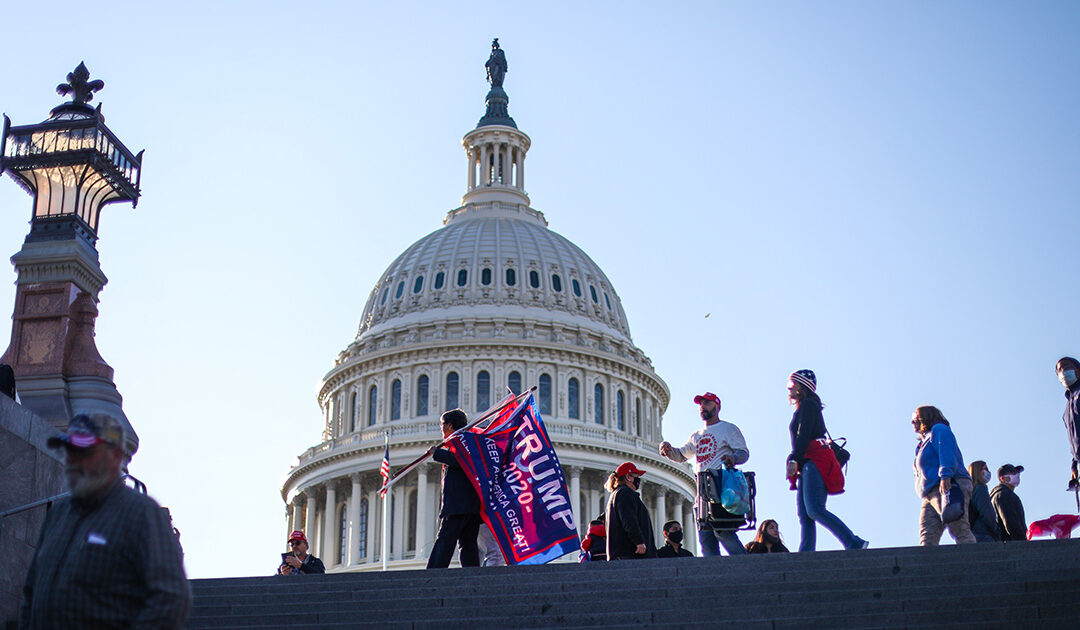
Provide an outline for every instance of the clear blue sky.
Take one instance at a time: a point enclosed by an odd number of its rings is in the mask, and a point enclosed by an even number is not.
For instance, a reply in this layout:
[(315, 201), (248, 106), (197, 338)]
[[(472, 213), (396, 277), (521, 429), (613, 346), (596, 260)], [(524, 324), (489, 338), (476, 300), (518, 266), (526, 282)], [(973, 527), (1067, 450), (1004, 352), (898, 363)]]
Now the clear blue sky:
[[(1019, 491), (1030, 519), (1076, 510), (1067, 482), (1069, 453), (1060, 417), (1065, 402), (1052, 365), (1061, 354), (1080, 354), (1074, 272), (1080, 148), (1080, 5), (1059, 2), (767, 3), (546, 3), (533, 9), (513, 3), (278, 3), (60, 3), (44, 11), (23, 3), (5, 8), (4, 50), (17, 54), (0, 67), (0, 108), (17, 124), (40, 122), (61, 99), (51, 91), (81, 59), (107, 86), (99, 96), (109, 124), (133, 150), (147, 149), (140, 207), (109, 206), (103, 214), (98, 247), (109, 284), (102, 293), (97, 338), (143, 443), (131, 469), (176, 516), (193, 578), (272, 572), (285, 530), (280, 483), (298, 453), (319, 441), (323, 422), (314, 396), (321, 377), (354, 336), (366, 297), (382, 271), (408, 245), (437, 227), (465, 190), (465, 163), (459, 140), (483, 114), (484, 62), (494, 35), (508, 52), (510, 112), (533, 140), (526, 183), (536, 209), (598, 262), (621, 295), (635, 340), (672, 389), (664, 437), (680, 441), (699, 424), (691, 396), (709, 389), (724, 398), (722, 416), (742, 426), (759, 478), (759, 517), (776, 517), (788, 542), (799, 541), (794, 499), (782, 477), (787, 443), (786, 375), (799, 367), (817, 371), (828, 425), (853, 451), (847, 491), (828, 505), (876, 547), (917, 544), (910, 413), (919, 404), (937, 404), (951, 421), (965, 458), (1026, 465)], [(7, 177), (0, 187), (0, 255), (15, 254), (26, 232), (31, 200)], [(0, 292), (0, 313), (11, 313), (15, 287)], [(35, 24), (62, 16), (62, 28)], [(838, 547), (822, 531), (819, 548)]]

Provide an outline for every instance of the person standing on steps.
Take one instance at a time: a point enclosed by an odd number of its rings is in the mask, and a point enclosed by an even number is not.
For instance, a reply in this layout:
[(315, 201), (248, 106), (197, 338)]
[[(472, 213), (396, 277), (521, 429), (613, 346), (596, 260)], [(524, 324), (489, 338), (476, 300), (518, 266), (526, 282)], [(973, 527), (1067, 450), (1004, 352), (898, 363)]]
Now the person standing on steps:
[(954, 540), (959, 544), (978, 542), (972, 532), (967, 513), (973, 490), (973, 482), (963, 463), (963, 458), (950, 426), (940, 410), (933, 406), (920, 406), (912, 413), (912, 426), (921, 439), (916, 448), (914, 466), (916, 489), (922, 499), (920, 514), (920, 545), (925, 546), (935, 546), (939, 544), (943, 531), (947, 527)]
[(686, 549), (683, 545), (683, 532), (681, 524), (675, 520), (671, 520), (664, 524), (663, 528), (663, 532), (665, 540), (665, 545), (657, 551), (657, 558), (693, 557), (693, 553)]
[(639, 469), (630, 462), (624, 462), (609, 477), (604, 486), (611, 492), (605, 509), (608, 561), (630, 559), (655, 558), (657, 554), (651, 520), (647, 509), (639, 496), (640, 478), (646, 472)]
[(843, 472), (825, 438), (827, 433), (822, 412), (823, 405), (816, 391), (816, 376), (813, 371), (804, 369), (791, 374), (787, 385), (789, 402), (796, 407), (789, 428), (792, 450), (787, 459), (787, 476), (795, 484), (798, 515), (801, 527), (800, 552), (816, 550), (816, 527), (819, 522), (836, 537), (846, 549), (866, 549), (870, 543), (856, 535), (836, 516), (826, 509), (827, 494), (837, 494), (843, 491)]
[(985, 461), (977, 460), (970, 463), (968, 469), (973, 481), (974, 486), (969, 507), (970, 513), (968, 519), (973, 534), (978, 542), (993, 542), (1000, 541), (1000, 533), (997, 525), (996, 514), (990, 498), (988, 484), (992, 479), (990, 471)]
[(694, 403), (699, 405), (699, 415), (706, 425), (692, 434), (682, 447), (676, 448), (666, 441), (659, 445), (659, 454), (680, 463), (693, 457), (693, 468), (697, 478), (697, 492), (694, 509), (698, 525), (698, 538), (703, 556), (719, 556), (721, 546), (731, 555), (738, 555), (747, 553), (734, 531), (717, 531), (706, 521), (709, 510), (708, 499), (705, 492), (706, 477), (709, 470), (740, 465), (749, 460), (749, 452), (744, 437), (736, 425), (722, 420), (717, 416), (722, 406), (719, 397), (710, 392), (694, 397)]
[(998, 469), (999, 484), (990, 493), (991, 501), (995, 509), (997, 517), (997, 522), (1003, 541), (1026, 541), (1027, 525), (1022, 502), (1014, 489), (1020, 485), (1020, 473), (1024, 472), (1024, 467), (1005, 464)]

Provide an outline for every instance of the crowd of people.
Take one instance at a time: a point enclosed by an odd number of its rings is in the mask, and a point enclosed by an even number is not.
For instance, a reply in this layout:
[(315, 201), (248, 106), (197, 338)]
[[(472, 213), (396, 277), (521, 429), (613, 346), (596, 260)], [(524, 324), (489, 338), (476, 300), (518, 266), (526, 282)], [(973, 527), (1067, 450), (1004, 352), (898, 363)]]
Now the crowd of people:
[[(937, 545), (946, 529), (957, 543), (1026, 540), (1027, 526), (1022, 502), (1016, 492), (1024, 466), (1005, 464), (997, 470), (998, 485), (990, 489), (992, 478), (987, 462), (978, 459), (967, 466), (948, 421), (938, 407), (920, 406), (912, 413), (912, 425), (919, 438), (913, 464), (916, 492), (920, 498), (919, 533), (920, 545)], [(842, 519), (827, 509), (827, 497), (844, 492), (844, 471), (830, 443), (814, 371), (803, 369), (791, 373), (787, 385), (788, 401), (795, 409), (788, 427), (791, 444), (786, 473), (795, 496), (801, 536), (797, 551), (815, 551), (818, 524), (834, 535), (845, 549), (867, 549), (870, 542), (852, 532)], [(710, 518), (719, 500), (708, 481), (710, 474), (734, 469), (748, 461), (751, 453), (738, 426), (720, 419), (721, 398), (708, 391), (694, 398), (704, 425), (677, 448), (665, 440), (658, 446), (659, 454), (676, 462), (690, 462), (698, 482), (694, 506), (698, 542), (703, 556), (732, 555), (787, 552), (775, 519), (761, 520), (753, 540), (743, 546), (738, 536), (739, 527)], [(604, 485), (609, 494), (604, 513), (591, 522), (581, 545), (580, 559), (585, 562), (693, 556), (684, 544), (683, 524), (671, 520), (662, 525), (663, 545), (658, 547), (649, 513), (638, 492), (644, 471), (632, 462), (624, 462), (612, 472)], [(439, 530), (427, 568), (446, 568), (458, 548), (462, 566), (505, 564), (492, 541), (484, 540), (480, 516), (480, 501), (467, 477), (448, 450), (432, 447), (428, 453), (444, 466)], [(1070, 489), (1080, 489), (1080, 361), (1066, 356), (1056, 363), (1057, 376), (1066, 389), (1067, 402), (1064, 419), (1072, 452)], [(468, 423), (465, 412), (455, 408), (441, 417), (444, 438)], [(294, 564), (283, 559), (280, 574), (304, 572)], [(487, 551), (481, 563), (477, 539)]]

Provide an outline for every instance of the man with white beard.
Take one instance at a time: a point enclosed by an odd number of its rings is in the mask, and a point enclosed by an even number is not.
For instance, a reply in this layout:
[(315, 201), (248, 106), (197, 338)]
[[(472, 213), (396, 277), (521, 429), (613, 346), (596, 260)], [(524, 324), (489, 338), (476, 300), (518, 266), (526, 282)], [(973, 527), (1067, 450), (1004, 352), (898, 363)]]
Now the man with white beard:
[(124, 428), (120, 421), (108, 414), (75, 415), (65, 433), (48, 439), (48, 447), (66, 449), (66, 476), (71, 495), (55, 502), (46, 516), (35, 554), (26, 579), (19, 628), (101, 628), (110, 627), (181, 628), (191, 607), (191, 592), (183, 571), (181, 550), (166, 513), (156, 502), (128, 487), (122, 479)]

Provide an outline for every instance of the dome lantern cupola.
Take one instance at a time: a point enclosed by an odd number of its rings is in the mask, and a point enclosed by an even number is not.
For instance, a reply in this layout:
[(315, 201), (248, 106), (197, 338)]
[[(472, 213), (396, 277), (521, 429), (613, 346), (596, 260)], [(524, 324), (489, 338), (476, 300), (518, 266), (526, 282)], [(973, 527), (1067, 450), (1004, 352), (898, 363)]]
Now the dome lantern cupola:
[(486, 98), (486, 111), (475, 129), (464, 135), (463, 142), (468, 161), (467, 191), (462, 200), (463, 205), (496, 202), (513, 206), (521, 204), (528, 206), (530, 201), (524, 187), (524, 161), (531, 142), (529, 136), (520, 131), (508, 112), (508, 97), (502, 86), (507, 68), (505, 52), (500, 48), (497, 39), (493, 39), (490, 57), (486, 63), (487, 77), (491, 87)]

